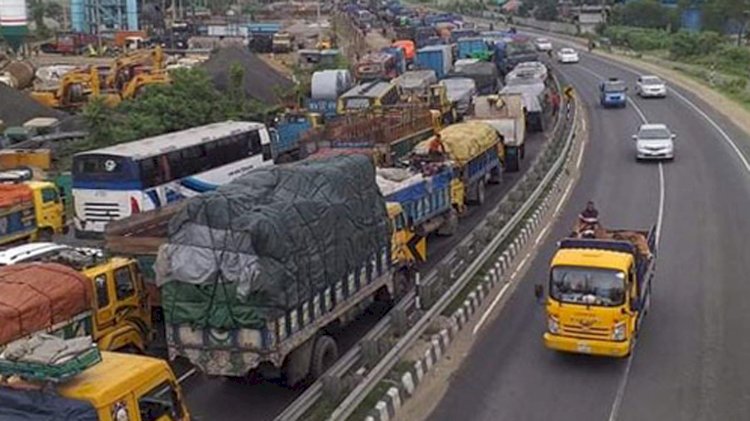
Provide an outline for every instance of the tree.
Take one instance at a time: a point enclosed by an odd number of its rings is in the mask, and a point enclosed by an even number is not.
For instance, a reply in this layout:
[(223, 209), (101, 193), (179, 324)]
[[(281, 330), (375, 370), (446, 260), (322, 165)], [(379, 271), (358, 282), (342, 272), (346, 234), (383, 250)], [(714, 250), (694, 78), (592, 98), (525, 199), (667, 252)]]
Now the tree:
[(533, 12), (534, 18), (539, 20), (546, 21), (552, 21), (557, 19), (559, 14), (556, 0), (542, 0), (537, 2), (537, 5)]
[(616, 6), (613, 10), (611, 17), (611, 24), (618, 25), (664, 29), (670, 26), (671, 20), (667, 9), (656, 0), (636, 0), (625, 4)]

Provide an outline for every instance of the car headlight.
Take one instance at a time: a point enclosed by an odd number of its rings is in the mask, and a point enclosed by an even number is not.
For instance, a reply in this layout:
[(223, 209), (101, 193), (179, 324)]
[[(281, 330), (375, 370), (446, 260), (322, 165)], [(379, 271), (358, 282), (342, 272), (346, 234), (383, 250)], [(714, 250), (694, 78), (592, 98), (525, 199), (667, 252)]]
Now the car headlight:
[(557, 334), (559, 331), (559, 322), (554, 318), (550, 316), (548, 318), (548, 331), (553, 334)]
[(626, 335), (626, 324), (627, 323), (623, 322), (616, 325), (613, 331), (613, 339), (616, 341), (621, 341), (625, 339)]

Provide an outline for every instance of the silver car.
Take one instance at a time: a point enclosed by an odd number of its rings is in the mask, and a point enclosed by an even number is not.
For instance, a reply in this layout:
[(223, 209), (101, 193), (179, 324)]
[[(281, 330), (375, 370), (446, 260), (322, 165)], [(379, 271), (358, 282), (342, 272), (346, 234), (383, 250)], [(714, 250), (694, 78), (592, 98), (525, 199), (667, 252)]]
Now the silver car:
[(643, 98), (650, 97), (664, 98), (667, 94), (667, 88), (665, 82), (656, 76), (649, 75), (639, 76), (636, 85), (636, 93)]
[(676, 137), (665, 124), (642, 124), (637, 134), (632, 136), (636, 144), (636, 160), (655, 159), (666, 159), (670, 160), (674, 159), (675, 153), (674, 142)]

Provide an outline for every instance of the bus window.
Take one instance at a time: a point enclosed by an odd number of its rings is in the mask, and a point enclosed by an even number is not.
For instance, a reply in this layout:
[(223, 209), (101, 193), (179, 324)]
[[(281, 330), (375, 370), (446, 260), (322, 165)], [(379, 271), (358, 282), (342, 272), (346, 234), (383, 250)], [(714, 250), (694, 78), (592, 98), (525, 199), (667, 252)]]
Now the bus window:
[(250, 152), (251, 155), (261, 154), (262, 153), (260, 132), (256, 131), (253, 131), (248, 133)]

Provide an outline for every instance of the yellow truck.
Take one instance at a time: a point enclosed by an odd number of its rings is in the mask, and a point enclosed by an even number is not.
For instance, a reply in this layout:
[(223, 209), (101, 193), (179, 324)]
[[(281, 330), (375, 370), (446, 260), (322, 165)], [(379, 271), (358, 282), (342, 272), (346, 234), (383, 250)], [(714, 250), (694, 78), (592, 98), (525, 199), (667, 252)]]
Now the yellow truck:
[(0, 364), (0, 419), (7, 421), (16, 421), (38, 419), (60, 419), (84, 421), (190, 421), (190, 416), (178, 382), (168, 364), (163, 360), (143, 356), (106, 352), (101, 352), (99, 359), (87, 362), (72, 360), (62, 367), (48, 365), (6, 361)]
[(54, 183), (45, 181), (27, 181), (28, 178), (21, 175), (16, 179), (12, 171), (0, 173), (0, 247), (42, 239), (51, 239), (54, 234), (65, 232), (65, 217), (64, 204), (58, 188)]
[[(121, 257), (107, 258), (94, 249), (61, 248), (38, 258), (32, 263), (11, 264), (0, 268), (0, 295), (7, 299), (0, 303), (0, 348), (13, 341), (36, 333), (46, 333), (65, 338), (92, 336), (101, 350), (124, 350), (143, 353), (153, 336), (151, 310), (142, 276), (135, 260)], [(56, 284), (56, 289), (45, 289), (45, 282)], [(53, 308), (49, 308), (49, 301), (57, 303)], [(8, 305), (17, 302), (21, 304)]]
[[(548, 294), (546, 299), (547, 329), (543, 336), (545, 346), (554, 350), (574, 353), (616, 357), (627, 357), (633, 349), (644, 316), (648, 310), (655, 266), (656, 244), (655, 227), (648, 231), (608, 230), (598, 229), (596, 238), (569, 238), (561, 241), (551, 263)], [(544, 299), (544, 287), (539, 283), (534, 289), (538, 300)]]

